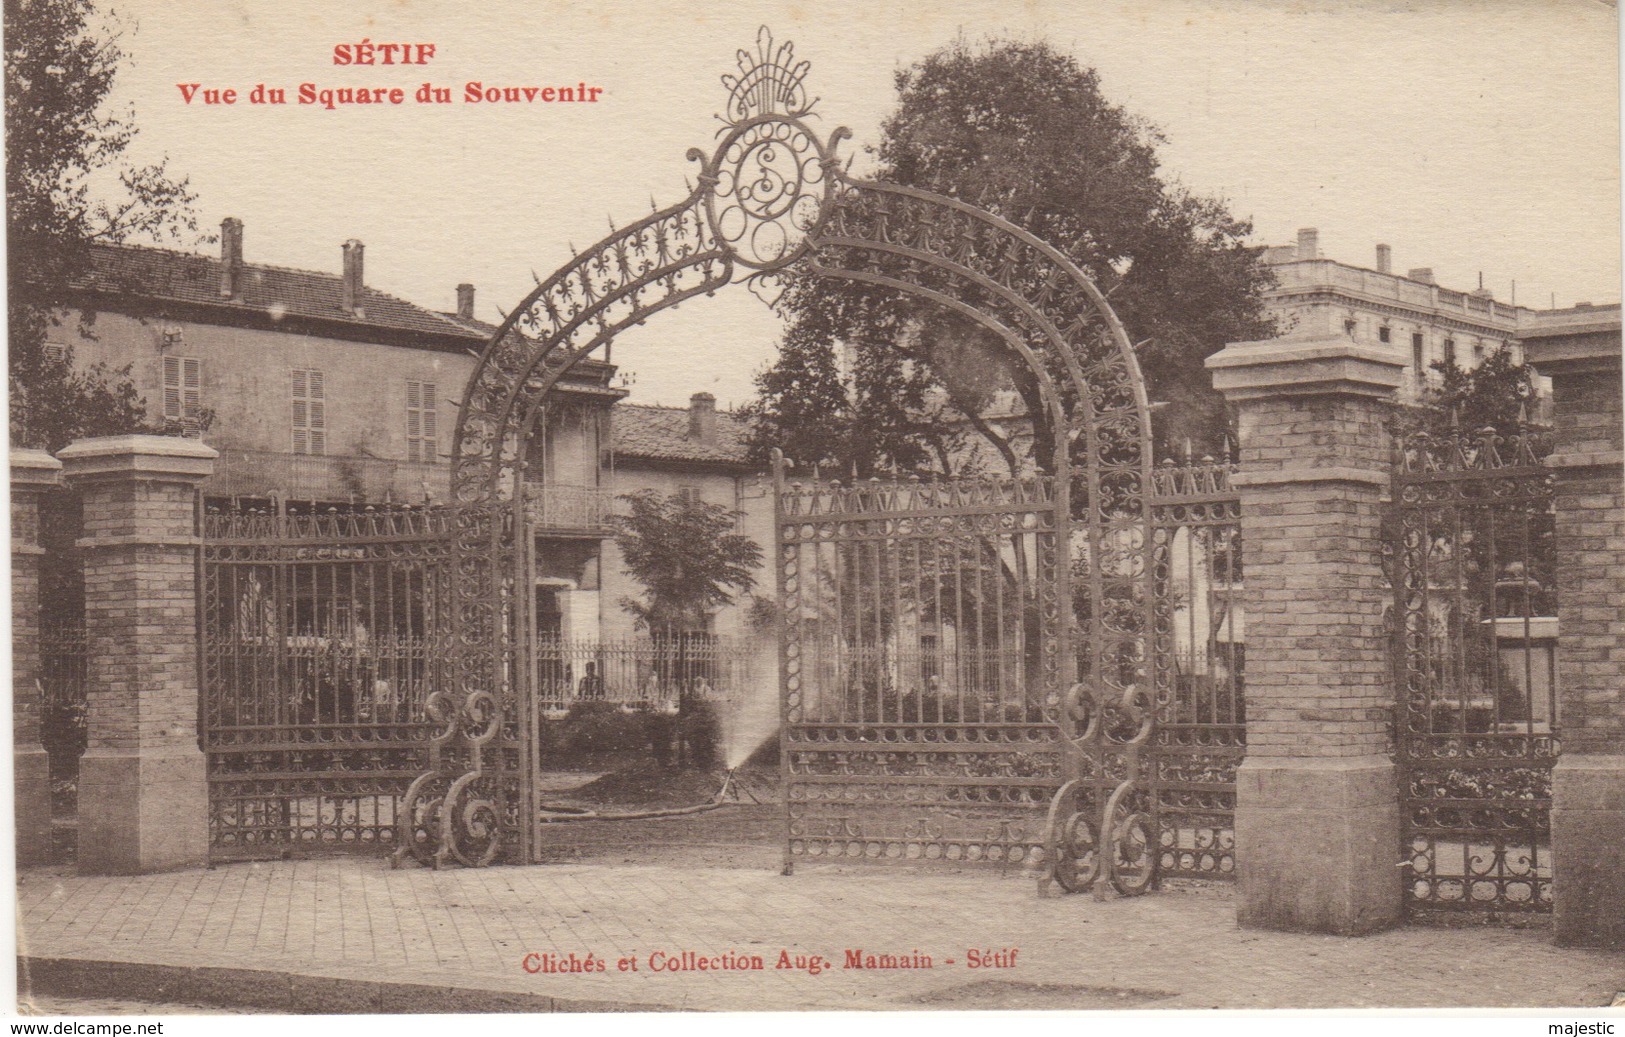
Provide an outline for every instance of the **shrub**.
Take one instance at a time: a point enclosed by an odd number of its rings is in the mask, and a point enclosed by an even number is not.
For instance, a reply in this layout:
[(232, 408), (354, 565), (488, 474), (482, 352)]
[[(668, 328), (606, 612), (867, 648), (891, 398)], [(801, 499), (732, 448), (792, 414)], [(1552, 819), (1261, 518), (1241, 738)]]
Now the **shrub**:
[(645, 722), (641, 716), (624, 711), (617, 703), (586, 701), (574, 703), (564, 721), (560, 741), (567, 751), (580, 753), (636, 749), (646, 744)]

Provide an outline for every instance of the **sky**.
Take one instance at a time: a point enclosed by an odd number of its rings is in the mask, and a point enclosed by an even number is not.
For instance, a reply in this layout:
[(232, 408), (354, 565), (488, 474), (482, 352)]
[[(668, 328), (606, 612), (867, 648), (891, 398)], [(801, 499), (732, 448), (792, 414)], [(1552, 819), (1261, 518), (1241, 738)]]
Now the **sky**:
[[(140, 133), (131, 156), (190, 175), (204, 224), (242, 218), (247, 261), (337, 272), (345, 239), (365, 242), (367, 284), (428, 307), (452, 310), (459, 281), (476, 284), (478, 315), (494, 322), (573, 252), (687, 193), (688, 149), (713, 147), (725, 91), (718, 81), (765, 23), (808, 61), (820, 132), (850, 126), (856, 173), (895, 99), (894, 73), (956, 38), (1043, 38), (1098, 70), (1104, 95), (1162, 128), (1164, 172), (1195, 193), (1219, 197), (1254, 224), (1256, 244), (1290, 244), (1300, 226), (1317, 226), (1325, 256), (1372, 267), (1375, 243), (1392, 245), (1396, 271), (1428, 265), (1446, 287), (1488, 287), (1502, 300), (1541, 306), (1620, 300), (1619, 65), (1617, 10), (1600, 0), (1294, 0), (1108, 0), (905, 3), (792, 0), (717, 3), (364, 0), (339, 4), (286, 0), (131, 0), (118, 4), (131, 61), (114, 87), (117, 104), (132, 106)], [(666, 313), (617, 339), (613, 350), (637, 401), (678, 405), (705, 389), (727, 407), (750, 400), (753, 374), (772, 361), (780, 321), (741, 285)], [(255, 85), (337, 87), (417, 87), (426, 82), (452, 88), (458, 103), (325, 109), (319, 105), (250, 105), (245, 98)], [(465, 83), (603, 87), (596, 105), (462, 104)], [(425, 66), (334, 65), (336, 45), (432, 42), (436, 54)], [(237, 105), (186, 103), (181, 83), (239, 91)]]

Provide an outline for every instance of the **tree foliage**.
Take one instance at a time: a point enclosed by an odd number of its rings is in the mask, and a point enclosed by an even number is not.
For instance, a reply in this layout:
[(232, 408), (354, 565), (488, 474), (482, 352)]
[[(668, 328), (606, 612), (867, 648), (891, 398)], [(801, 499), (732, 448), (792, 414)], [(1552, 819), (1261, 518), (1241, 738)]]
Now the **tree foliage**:
[[(91, 245), (139, 240), (196, 243), (200, 238), (188, 180), (170, 175), (165, 162), (137, 167), (126, 160), (136, 134), (132, 111), (114, 111), (108, 103), (115, 78), (127, 55), (121, 45), (126, 29), (87, 0), (4, 0), (5, 147), (6, 155), (9, 362), (12, 442), (55, 449), (80, 436), (150, 430), (144, 404), (130, 384), (128, 368), (75, 367), (72, 355), (54, 357), (44, 348), (50, 331), (73, 300), (72, 287), (89, 270)], [(95, 316), (81, 308), (81, 334), (91, 335)]]
[(641, 598), (623, 598), (620, 605), (657, 636), (702, 632), (708, 615), (733, 602), (736, 594), (748, 592), (756, 585), (755, 571), (762, 564), (762, 551), (752, 539), (734, 531), (737, 512), (682, 494), (666, 496), (648, 489), (620, 496), (629, 506), (629, 514), (615, 517), (615, 538), (628, 571), (646, 589)]
[(1516, 362), (1508, 348), (1500, 347), (1486, 354), (1478, 365), (1470, 369), (1462, 367), (1453, 356), (1435, 361), (1429, 366), (1441, 376), (1438, 384), (1429, 387), (1424, 397), (1426, 413), (1424, 424), (1441, 429), (1451, 424), (1473, 431), (1491, 427), (1504, 434), (1513, 433), (1526, 418), (1528, 408), (1535, 398), (1533, 373), (1527, 365)]
[[(1200, 362), (1229, 341), (1270, 337), (1276, 328), (1263, 309), (1262, 292), (1274, 282), (1258, 251), (1243, 242), (1252, 229), (1216, 200), (1193, 195), (1161, 174), (1155, 148), (1165, 140), (1156, 128), (1105, 99), (1096, 73), (1044, 43), (991, 42), (977, 47), (960, 40), (897, 74), (898, 106), (884, 125), (875, 178), (970, 201), (1058, 246), (1103, 288), (1138, 348), (1152, 399), (1175, 402), (1158, 421), (1158, 435), (1166, 442), (1215, 447), (1224, 430), (1223, 406)], [(790, 319), (778, 362), (760, 375), (753, 413), (757, 455), (778, 444), (799, 460), (832, 460), (862, 476), (879, 467), (942, 468), (943, 436), (955, 427), (995, 433), (975, 420), (1001, 390), (1015, 390), (1029, 414), (1041, 413), (1032, 381), (989, 331), (937, 308), (872, 286), (792, 276), (781, 306)], [(832, 358), (843, 343), (852, 359), (844, 373)]]

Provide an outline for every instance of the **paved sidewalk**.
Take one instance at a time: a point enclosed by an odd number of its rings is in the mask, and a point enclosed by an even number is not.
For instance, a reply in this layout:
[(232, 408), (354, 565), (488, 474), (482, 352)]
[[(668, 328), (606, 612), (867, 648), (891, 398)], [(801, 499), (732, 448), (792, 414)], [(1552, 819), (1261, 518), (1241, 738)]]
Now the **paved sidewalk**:
[[(1407, 928), (1358, 940), (1237, 930), (1230, 889), (1171, 890), (1135, 899), (1038, 898), (1031, 877), (804, 867), (790, 878), (766, 871), (587, 865), (393, 871), (376, 858), (234, 864), (165, 875), (88, 879), (61, 868), (24, 870), (19, 877), (19, 950), (31, 959), (55, 959), (54, 976), (80, 970), (89, 989), (53, 993), (95, 998), (97, 976), (156, 975), (231, 969), (251, 972), (213, 974), (222, 998), (237, 990), (284, 991), (289, 984), (340, 993), (371, 983), (347, 1005), (397, 1007), (394, 984), (418, 986), (411, 1010), (428, 1010), (436, 991), (457, 993), (448, 1005), (712, 1010), (1131, 1007), (1154, 1008), (1604, 1006), (1625, 986), (1625, 954), (1554, 948), (1545, 930)], [(765, 971), (651, 972), (651, 953), (680, 958), (685, 950), (703, 957), (761, 954)], [(872, 971), (841, 968), (848, 948), (933, 959), (931, 969)], [(528, 974), (527, 953), (604, 960), (603, 974)], [(835, 967), (819, 973), (773, 969), (782, 951), (834, 960)], [(966, 952), (1017, 949), (1013, 967), (971, 969)], [(636, 958), (638, 972), (618, 972), (621, 958)]]

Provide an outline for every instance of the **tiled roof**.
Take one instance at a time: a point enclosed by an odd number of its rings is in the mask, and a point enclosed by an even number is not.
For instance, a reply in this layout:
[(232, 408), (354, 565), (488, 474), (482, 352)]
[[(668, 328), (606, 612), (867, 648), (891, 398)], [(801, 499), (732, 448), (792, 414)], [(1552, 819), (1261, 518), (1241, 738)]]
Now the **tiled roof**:
[(223, 298), (220, 293), (222, 262), (216, 257), (141, 246), (96, 245), (92, 247), (90, 272), (76, 287), (87, 291), (138, 296), (159, 300), (216, 307), (279, 319), (290, 316), (336, 322), (355, 326), (465, 339), (474, 347), (488, 336), (476, 329), (370, 287), (362, 286), (359, 316), (341, 308), (342, 278), (338, 275), (257, 264), (243, 264), (238, 298)]
[(703, 443), (688, 437), (690, 412), (683, 408), (620, 403), (613, 411), (613, 447), (617, 457), (739, 465), (746, 464), (748, 424), (741, 418), (727, 411), (716, 411), (716, 434), (714, 443)]

